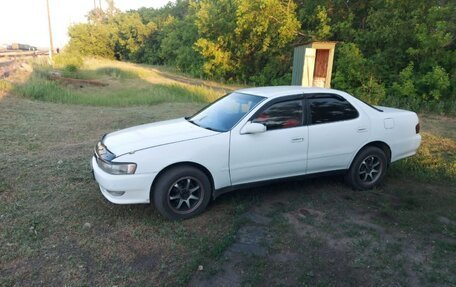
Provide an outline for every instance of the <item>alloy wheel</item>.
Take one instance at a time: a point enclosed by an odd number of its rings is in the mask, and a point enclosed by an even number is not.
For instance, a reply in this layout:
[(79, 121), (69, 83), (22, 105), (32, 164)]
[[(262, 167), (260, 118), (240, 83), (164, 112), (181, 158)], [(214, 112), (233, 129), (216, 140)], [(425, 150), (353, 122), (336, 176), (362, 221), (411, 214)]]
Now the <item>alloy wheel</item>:
[(371, 184), (377, 181), (381, 175), (383, 167), (381, 160), (377, 156), (373, 155), (369, 155), (362, 161), (359, 167), (358, 172), (359, 179), (364, 183), (369, 184)]
[(204, 195), (204, 190), (200, 181), (194, 177), (187, 176), (178, 179), (171, 185), (168, 191), (168, 204), (171, 209), (175, 212), (180, 214), (184, 214), (191, 213), (199, 207), (202, 202)]

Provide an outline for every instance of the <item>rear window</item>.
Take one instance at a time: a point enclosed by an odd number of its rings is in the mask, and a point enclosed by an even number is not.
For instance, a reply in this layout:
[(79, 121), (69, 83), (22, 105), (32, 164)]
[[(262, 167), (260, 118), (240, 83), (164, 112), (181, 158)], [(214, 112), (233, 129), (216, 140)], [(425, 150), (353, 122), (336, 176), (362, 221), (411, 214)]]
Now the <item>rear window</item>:
[(308, 100), (310, 109), (311, 117), (311, 124), (319, 124), (328, 123), (347, 120), (353, 119), (358, 117), (358, 113), (356, 109), (347, 101), (343, 98), (338, 96), (332, 95), (318, 95), (320, 96), (313, 97)]

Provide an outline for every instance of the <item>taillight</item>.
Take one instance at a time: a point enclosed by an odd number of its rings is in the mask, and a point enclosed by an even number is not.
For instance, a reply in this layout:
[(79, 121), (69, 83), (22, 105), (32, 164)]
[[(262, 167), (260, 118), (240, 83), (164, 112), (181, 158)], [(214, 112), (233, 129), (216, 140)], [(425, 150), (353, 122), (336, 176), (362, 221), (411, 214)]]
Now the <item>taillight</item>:
[(416, 133), (417, 135), (420, 131), (420, 123), (418, 123), (415, 128)]

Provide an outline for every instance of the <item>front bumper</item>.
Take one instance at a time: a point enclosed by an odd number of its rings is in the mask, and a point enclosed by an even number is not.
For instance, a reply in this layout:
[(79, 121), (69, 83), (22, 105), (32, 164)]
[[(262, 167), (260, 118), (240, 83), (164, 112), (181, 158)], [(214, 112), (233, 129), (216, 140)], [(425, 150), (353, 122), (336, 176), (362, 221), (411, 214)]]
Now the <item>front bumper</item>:
[(129, 204), (150, 203), (150, 189), (153, 181), (157, 173), (145, 174), (114, 175), (109, 174), (102, 170), (97, 164), (95, 156), (93, 156), (91, 162), (94, 177), (97, 182), (104, 197), (111, 202), (117, 204)]

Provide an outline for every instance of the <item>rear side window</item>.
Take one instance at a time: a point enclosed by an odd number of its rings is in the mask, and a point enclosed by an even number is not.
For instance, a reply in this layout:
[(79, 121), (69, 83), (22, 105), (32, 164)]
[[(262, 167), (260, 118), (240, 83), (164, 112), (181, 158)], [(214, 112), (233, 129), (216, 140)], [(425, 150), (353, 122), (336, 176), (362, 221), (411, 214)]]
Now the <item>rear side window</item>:
[(271, 130), (287, 128), (301, 126), (303, 122), (303, 105), (301, 100), (294, 100), (292, 101), (280, 102), (272, 105), (259, 113), (251, 122), (264, 124), (267, 128), (267, 130)]
[(325, 95), (308, 99), (310, 109), (311, 119), (311, 124), (320, 124), (353, 119), (358, 117), (358, 113), (356, 109), (347, 101), (343, 98), (338, 96), (332, 95)]

